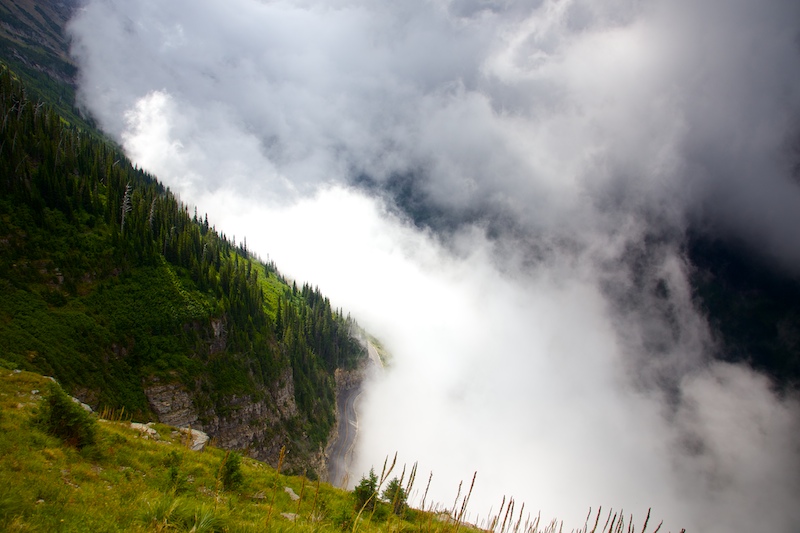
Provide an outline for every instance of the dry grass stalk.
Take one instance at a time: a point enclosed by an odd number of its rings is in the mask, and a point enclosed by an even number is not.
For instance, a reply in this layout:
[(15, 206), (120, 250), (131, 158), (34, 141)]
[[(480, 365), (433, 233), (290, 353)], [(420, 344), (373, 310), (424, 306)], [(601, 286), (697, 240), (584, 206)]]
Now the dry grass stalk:
[[(412, 468), (407, 485), (405, 489), (405, 495), (409, 496), (413, 487), (415, 481), (418, 463), (416, 461), (412, 466)], [(424, 504), (423, 507), (424, 509)]]
[(433, 473), (431, 470), (424, 494), (422, 500), (421, 505), (421, 509), (425, 510), (425, 503), (429, 489), (431, 482)]
[(502, 533), (505, 531), (506, 525), (510, 511), (513, 510), (514, 504), (514, 500), (512, 496), (509, 500), (509, 503), (506, 509), (506, 511), (500, 531)]
[(320, 485), (320, 481), (321, 480), (317, 479), (315, 493), (314, 501), (312, 506), (311, 517), (313, 521), (314, 517), (316, 510), (318, 500)]
[(463, 484), (463, 480), (459, 482), (459, 484), (457, 493), (452, 510), (450, 513), (450, 517), (455, 518), (456, 516), (455, 512), (456, 510), (457, 504), (461, 494), (462, 484)]
[(386, 457), (380, 478), (379, 477), (378, 490), (389, 476), (393, 470), (396, 464), (397, 457), (397, 453), (396, 451), (392, 462), (387, 471), (388, 456)]
[(537, 531), (541, 518), (541, 512), (539, 512), (538, 514), (537, 512), (537, 517), (534, 524), (532, 529), (530, 530), (536, 532)]
[(280, 479), (280, 473), (285, 456), (286, 449), (283, 445), (280, 451), (279, 458), (275, 478), (272, 497), (266, 521), (266, 529), (269, 530), (269, 526), (274, 506), (275, 498), (278, 491), (278, 487)]
[(499, 517), (502, 513), (505, 505), (506, 499), (505, 495), (504, 494), (501, 504), (500, 508), (497, 515), (493, 518), (490, 520), (490, 524), (488, 529), (491, 531), (495, 530), (499, 521)]
[[(435, 511), (433, 504), (432, 503), (428, 511), (428, 518), (426, 530), (431, 532), (433, 518)], [(424, 506), (423, 509), (424, 511)]]
[(524, 501), (520, 509), (519, 518), (515, 527), (514, 530), (515, 533), (518, 533), (521, 524), (525, 506), (525, 505)]
[(622, 533), (622, 529), (624, 526), (624, 510), (621, 510), (619, 516), (619, 520), (615, 533)]
[(471, 484), (467, 495), (464, 499), (461, 509), (456, 522), (455, 532), (457, 533), (466, 511), (471, 494), (473, 490), (477, 474), (477, 470), (473, 476)]
[(304, 493), (306, 481), (306, 473), (305, 471), (302, 477), (302, 482), (300, 494), (298, 500), (297, 508), (296, 513), (299, 517), (300, 513), (300, 507), (303, 500)]
[(132, 421), (132, 417), (130, 415), (126, 416), (125, 413), (125, 408), (124, 406), (118, 411), (112, 407), (104, 406), (102, 410), (99, 415), (100, 418), (112, 422), (128, 422)]
[(588, 532), (588, 523), (592, 513), (592, 508), (590, 507), (585, 520), (584, 528), (581, 530), (579, 530), (579, 533), (584, 533)]
[(643, 527), (642, 532), (640, 533), (646, 533), (647, 526), (650, 518), (651, 509), (649, 507), (647, 514)]
[(217, 472), (215, 484), (215, 511), (217, 505), (221, 499), (222, 479), (222, 473), (226, 463), (228, 460), (231, 453), (229, 449), (226, 453), (221, 463)]
[[(611, 521), (611, 524), (609, 528), (608, 527), (608, 532), (611, 533), (614, 527), (614, 523), (615, 523), (617, 517), (617, 513), (615, 513)], [(605, 527), (603, 531), (606, 531)]]
[(605, 532), (607, 529), (609, 522), (611, 518), (611, 514), (613, 510), (614, 509), (610, 509), (608, 515), (606, 522), (601, 531), (601, 532)]
[[(397, 457), (397, 452), (395, 452), (391, 465), (390, 464), (387, 470), (386, 466), (388, 461), (388, 456), (386, 457), (382, 471), (382, 473), (375, 491), (371, 497), (377, 500), (383, 483), (388, 479), (396, 465)], [(368, 525), (371, 524), (372, 519), (378, 506), (374, 505), (368, 521)], [(364, 505), (366, 506), (370, 499), (370, 497)], [(361, 512), (359, 512), (360, 517)]]
[(599, 523), (599, 519), (602, 511), (602, 507), (601, 505), (598, 509), (598, 510), (596, 518), (595, 523), (591, 532), (591, 533), (595, 533), (596, 531), (596, 529)]

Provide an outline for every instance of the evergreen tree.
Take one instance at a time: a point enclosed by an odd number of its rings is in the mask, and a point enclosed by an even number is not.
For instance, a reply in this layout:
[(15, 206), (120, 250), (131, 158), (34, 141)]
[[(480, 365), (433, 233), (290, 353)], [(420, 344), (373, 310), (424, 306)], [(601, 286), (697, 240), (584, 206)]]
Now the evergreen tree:
[(355, 510), (358, 512), (364, 510), (370, 511), (374, 509), (377, 497), (377, 477), (373, 469), (370, 469), (369, 474), (362, 477), (359, 483), (355, 488), (353, 492), (355, 500)]
[(407, 506), (407, 496), (405, 490), (402, 486), (400, 481), (396, 476), (389, 481), (381, 496), (386, 502), (390, 503), (394, 514), (399, 516), (403, 514)]

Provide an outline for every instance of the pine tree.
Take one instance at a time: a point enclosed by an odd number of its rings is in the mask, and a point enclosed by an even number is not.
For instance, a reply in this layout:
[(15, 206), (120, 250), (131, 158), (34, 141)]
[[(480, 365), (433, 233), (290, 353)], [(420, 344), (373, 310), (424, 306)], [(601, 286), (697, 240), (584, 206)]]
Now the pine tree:
[(353, 492), (355, 500), (355, 510), (358, 512), (363, 510), (367, 510), (371, 511), (375, 507), (375, 503), (377, 498), (377, 477), (373, 469), (370, 469), (369, 474), (366, 476), (362, 477), (359, 483), (355, 488)]
[(402, 515), (406, 508), (407, 504), (407, 496), (404, 489), (401, 484), (400, 480), (396, 477), (394, 477), (388, 483), (382, 494), (382, 498), (391, 504), (393, 513), (399, 516)]

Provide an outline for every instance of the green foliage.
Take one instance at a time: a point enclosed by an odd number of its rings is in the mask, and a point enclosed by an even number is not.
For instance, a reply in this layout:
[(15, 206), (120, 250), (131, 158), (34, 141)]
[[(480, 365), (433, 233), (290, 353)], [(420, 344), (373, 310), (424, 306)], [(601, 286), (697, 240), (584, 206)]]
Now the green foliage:
[(78, 404), (71, 399), (57, 384), (51, 382), (40, 416), (39, 420), (47, 432), (57, 437), (67, 444), (80, 449), (94, 444), (97, 430), (94, 418)]
[[(31, 417), (43, 400), (31, 390), (45, 390), (50, 382), (38, 374), (23, 372), (0, 372), (0, 410), (5, 414), (0, 421), (0, 530), (40, 532), (126, 531), (282, 531), (324, 533), (345, 531), (367, 533), (383, 531), (424, 531), (429, 533), (479, 530), (462, 521), (455, 523), (438, 513), (419, 511), (398, 516), (390, 514), (390, 506), (380, 501), (366, 514), (353, 511), (353, 494), (323, 483), (311, 483), (299, 477), (281, 475), (268, 464), (242, 457), (240, 467), (244, 479), (238, 491), (218, 491), (220, 464), (227, 452), (210, 446), (198, 453), (185, 448), (182, 435), (161, 424), (152, 425), (160, 435), (159, 442), (145, 438), (127, 422), (106, 421), (97, 425), (96, 444), (104, 453), (92, 458), (44, 432), (38, 425), (30, 424)], [(164, 490), (164, 468), (174, 464), (188, 478), (180, 494)], [(489, 529), (499, 530), (507, 512), (502, 510), (488, 519), (495, 525)], [(531, 533), (558, 530), (557, 525), (530, 527)], [(616, 522), (602, 529), (602, 533), (626, 529)], [(370, 490), (378, 483), (373, 471), (365, 480)], [(294, 502), (283, 488), (289, 487), (302, 497)], [(272, 492), (274, 499), (266, 500), (264, 492)], [(599, 509), (592, 522), (601, 519)]]
[(374, 509), (377, 499), (377, 494), (378, 488), (377, 484), (378, 480), (373, 468), (367, 475), (362, 477), (358, 485), (354, 488), (353, 495), (355, 502), (354, 508), (358, 512), (363, 510), (370, 511)]
[(204, 412), (225, 415), (234, 396), (262, 396), (292, 374), (299, 415), (282, 429), (292, 434), (292, 457), (314, 453), (326, 440), (334, 421), (334, 369), (354, 366), (365, 352), (350, 334), (356, 324), (337, 310), (316, 289), (291, 287), (271, 263), (266, 264), (251, 255), (245, 243), (236, 244), (210, 226), (207, 217), (198, 217), (150, 175), (132, 165), (125, 155), (98, 135), (70, 127), (49, 105), (32, 100), (16, 76), (4, 67), (0, 71), (0, 185), (0, 341), (4, 359), (20, 368), (53, 375), (69, 390), (81, 389), (90, 395), (96, 408), (122, 409), (140, 419), (152, 416), (142, 385), (157, 377), (162, 382), (180, 381), (194, 394), (193, 400)]
[(353, 527), (354, 513), (352, 507), (348, 505), (340, 505), (333, 512), (332, 518), (333, 524), (343, 531), (351, 531)]
[(227, 531), (226, 520), (210, 506), (204, 505), (196, 506), (190, 501), (168, 495), (151, 502), (147, 502), (146, 508), (141, 512), (139, 520), (141, 524), (149, 530), (159, 531), (172, 530), (190, 531), (196, 533), (207, 533)]
[(229, 491), (238, 489), (242, 484), (244, 480), (243, 474), (241, 468), (242, 458), (240, 454), (236, 452), (228, 452), (225, 457), (220, 467), (220, 481), (224, 490)]
[(396, 476), (389, 481), (382, 494), (382, 498), (391, 505), (392, 511), (395, 515), (401, 516), (405, 511), (407, 507), (407, 495), (405, 490), (402, 486), (400, 481)]
[(187, 489), (188, 476), (182, 471), (181, 466), (183, 462), (183, 456), (173, 449), (166, 457), (165, 466), (167, 466), (167, 489), (176, 494), (183, 492)]

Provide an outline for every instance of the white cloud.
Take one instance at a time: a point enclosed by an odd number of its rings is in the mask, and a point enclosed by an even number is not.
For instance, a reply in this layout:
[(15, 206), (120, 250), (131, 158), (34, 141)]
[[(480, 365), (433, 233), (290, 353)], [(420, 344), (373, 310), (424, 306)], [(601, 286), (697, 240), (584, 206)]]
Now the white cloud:
[[(298, 281), (310, 281), (380, 337), (395, 355), (395, 368), (370, 386), (365, 405), (360, 465), (363, 469), (398, 449), (402, 461), (420, 461), (419, 487), (432, 468), (434, 497), (449, 507), (459, 481), (479, 472), (471, 510), (484, 514), (506, 494), (580, 526), (589, 505), (624, 507), (641, 518), (649, 506), (672, 527), (703, 531), (792, 531), (799, 518), (790, 503), (797, 499), (796, 398), (775, 396), (764, 379), (742, 368), (708, 362), (708, 328), (692, 303), (685, 265), (675, 242), (645, 244), (647, 234), (681, 235), (688, 218), (701, 216), (756, 243), (788, 264), (797, 264), (798, 186), (792, 181), (786, 143), (800, 111), (796, 34), (800, 7), (778, 2), (681, 1), (398, 2), (335, 1), (126, 2), (90, 0), (72, 24), (84, 103), (138, 164), (152, 171), (229, 235), (235, 235)], [(413, 176), (412, 194), (425, 214), (454, 220), (449, 232), (421, 231), (402, 214), (352, 184), (359, 173), (371, 177), (380, 193), (398, 176)], [(636, 281), (627, 258), (633, 252), (644, 277)], [(653, 297), (658, 282), (668, 289), (666, 299)], [(668, 393), (652, 385), (658, 381), (675, 387)]]

